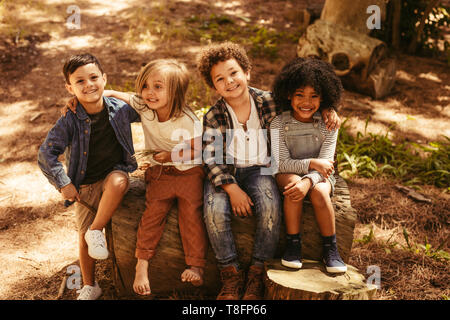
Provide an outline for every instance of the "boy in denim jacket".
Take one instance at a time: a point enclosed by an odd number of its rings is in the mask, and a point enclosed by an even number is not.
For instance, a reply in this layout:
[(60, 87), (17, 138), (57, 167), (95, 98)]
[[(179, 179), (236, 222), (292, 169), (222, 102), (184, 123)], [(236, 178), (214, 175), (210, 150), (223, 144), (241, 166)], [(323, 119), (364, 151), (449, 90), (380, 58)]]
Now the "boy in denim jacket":
[[(119, 205), (129, 186), (128, 173), (137, 169), (137, 164), (133, 156), (134, 152), (130, 122), (140, 121), (139, 115), (128, 105), (122, 101), (114, 98), (102, 97), (106, 81), (106, 76), (98, 60), (89, 53), (70, 57), (63, 67), (67, 90), (77, 98), (76, 114), (70, 111), (65, 116), (60, 118), (49, 132), (38, 153), (38, 165), (51, 184), (60, 191), (67, 207), (75, 201), (75, 209), (79, 240), (80, 265), (84, 286), (79, 292), (78, 300), (95, 300), (100, 296), (102, 291), (95, 279), (95, 259), (106, 259), (108, 255), (105, 238), (102, 231)], [(67, 174), (58, 158), (67, 148), (66, 156)]]
[[(280, 113), (273, 100), (271, 93), (248, 86), (251, 65), (244, 49), (236, 44), (227, 42), (208, 46), (198, 56), (198, 68), (206, 83), (222, 97), (209, 110), (203, 118), (204, 138), (204, 161), (208, 179), (204, 187), (204, 218), (210, 242), (218, 262), (222, 284), (217, 300), (237, 300), (241, 298), (245, 300), (262, 299), (264, 291), (263, 282), (263, 261), (273, 258), (278, 243), (281, 218), (281, 201), (279, 191), (270, 169), (270, 151), (269, 140), (266, 134), (273, 118)], [(245, 281), (244, 271), (240, 267), (231, 225), (231, 213), (242, 218), (255, 215), (257, 223), (251, 264)], [(335, 125), (337, 117), (334, 111), (328, 114), (330, 127)]]

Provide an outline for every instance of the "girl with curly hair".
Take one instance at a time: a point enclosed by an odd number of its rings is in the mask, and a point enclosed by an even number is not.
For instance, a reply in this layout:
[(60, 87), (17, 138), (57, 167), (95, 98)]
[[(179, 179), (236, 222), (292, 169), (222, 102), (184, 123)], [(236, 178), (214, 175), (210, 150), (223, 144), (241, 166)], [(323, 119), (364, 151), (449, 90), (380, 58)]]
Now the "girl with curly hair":
[(323, 242), (323, 260), (326, 266), (326, 270), (331, 273), (346, 272), (347, 268), (338, 252), (336, 240), (334, 209), (330, 198), (333, 193), (335, 181), (334, 172), (334, 156), (338, 134), (337, 130), (328, 131), (320, 113), (322, 109), (331, 107), (335, 108), (339, 102), (342, 91), (342, 84), (329, 63), (313, 58), (297, 58), (284, 66), (281, 72), (275, 80), (273, 88), (274, 99), (277, 105), (285, 111), (274, 119), (271, 124), (272, 146), (272, 154), (276, 163), (277, 170), (276, 179), (279, 187), (284, 196), (283, 205), (287, 236), (287, 242), (286, 249), (281, 261), (283, 265), (298, 269), (302, 267), (301, 256), (301, 245), (300, 222), (302, 211), (303, 201), (308, 194), (313, 206)]

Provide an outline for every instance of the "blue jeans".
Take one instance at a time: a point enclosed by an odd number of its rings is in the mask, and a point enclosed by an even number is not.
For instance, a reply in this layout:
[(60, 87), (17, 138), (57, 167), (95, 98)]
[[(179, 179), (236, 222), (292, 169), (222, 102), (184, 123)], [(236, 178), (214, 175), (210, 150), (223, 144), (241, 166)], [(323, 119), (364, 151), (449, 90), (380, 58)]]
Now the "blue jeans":
[[(273, 257), (278, 244), (281, 219), (281, 205), (280, 194), (273, 176), (269, 175), (261, 175), (261, 167), (253, 167), (245, 168), (237, 168), (235, 177), (239, 185), (248, 195), (252, 199), (253, 205), (252, 210), (257, 222), (252, 257), (253, 263), (258, 262), (263, 262)], [(230, 265), (238, 265), (238, 257), (231, 226), (232, 209), (228, 194), (220, 187), (216, 189), (208, 179), (204, 185), (204, 219), (210, 242), (213, 249), (220, 269)]]

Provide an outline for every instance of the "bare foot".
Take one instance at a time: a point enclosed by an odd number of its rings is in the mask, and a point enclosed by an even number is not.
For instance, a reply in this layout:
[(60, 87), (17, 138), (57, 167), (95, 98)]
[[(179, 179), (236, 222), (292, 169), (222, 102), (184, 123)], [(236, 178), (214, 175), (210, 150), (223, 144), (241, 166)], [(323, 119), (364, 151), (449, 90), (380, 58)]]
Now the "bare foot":
[(146, 260), (138, 259), (138, 262), (136, 266), (136, 270), (135, 279), (133, 285), (133, 289), (137, 294), (144, 295), (150, 295), (151, 293), (150, 285), (148, 277), (148, 261)]
[(195, 286), (199, 286), (203, 285), (203, 272), (204, 274), (203, 268), (192, 266), (189, 268), (185, 269), (183, 273), (181, 274), (181, 278), (182, 282), (190, 282)]

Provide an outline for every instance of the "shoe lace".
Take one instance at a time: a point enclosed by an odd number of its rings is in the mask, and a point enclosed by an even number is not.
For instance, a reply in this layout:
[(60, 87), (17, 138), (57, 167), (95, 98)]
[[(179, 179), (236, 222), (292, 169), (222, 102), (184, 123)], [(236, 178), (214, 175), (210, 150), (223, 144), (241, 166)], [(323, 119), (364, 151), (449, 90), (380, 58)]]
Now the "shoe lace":
[(105, 248), (105, 242), (103, 236), (104, 235), (100, 232), (96, 232), (93, 234), (94, 246), (99, 247)]
[(342, 263), (343, 263), (342, 259), (340, 256), (336, 245), (326, 245), (325, 247), (327, 251), (327, 252), (326, 256), (328, 261), (336, 260)]

